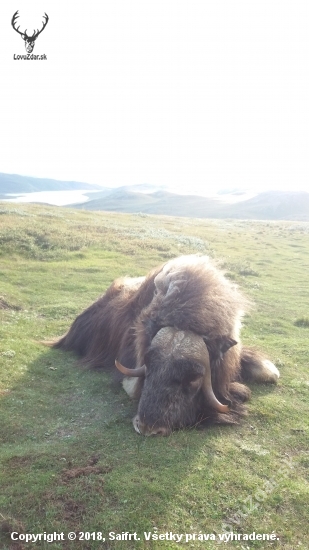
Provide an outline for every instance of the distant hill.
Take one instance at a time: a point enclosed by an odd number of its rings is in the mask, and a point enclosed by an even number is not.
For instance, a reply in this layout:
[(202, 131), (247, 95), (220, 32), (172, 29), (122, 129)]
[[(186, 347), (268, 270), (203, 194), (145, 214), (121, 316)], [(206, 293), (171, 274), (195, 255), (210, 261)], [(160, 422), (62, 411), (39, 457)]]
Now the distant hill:
[(279, 220), (309, 221), (309, 193), (305, 192), (293, 192), (273, 191), (271, 192), (265, 192), (261, 193), (247, 201), (240, 202), (235, 204), (237, 215), (243, 217), (245, 216), (250, 219)]
[(162, 186), (145, 183), (143, 184), (129, 185), (117, 187), (117, 191), (122, 191), (138, 193), (150, 194), (155, 192), (164, 190), (166, 188)]
[(272, 191), (260, 193), (252, 198), (231, 204), (223, 200), (192, 195), (179, 195), (163, 191), (158, 191), (148, 194), (129, 191), (124, 187), (115, 190), (101, 198), (93, 198), (93, 194), (91, 194), (92, 199), (85, 203), (70, 206), (78, 209), (141, 213), (203, 218), (259, 219), (264, 220), (280, 220), (309, 221), (309, 192), (290, 192)]
[[(139, 193), (117, 189), (103, 198), (92, 199), (87, 202), (79, 204), (67, 205), (70, 207), (92, 210), (104, 210), (124, 212), (136, 212), (145, 211), (151, 209), (151, 206), (157, 203), (154, 194)], [(89, 196), (93, 197), (93, 193)]]
[(9, 193), (27, 193), (45, 191), (56, 191), (79, 190), (97, 190), (103, 191), (101, 186), (72, 181), (64, 181), (42, 178), (37, 178), (12, 174), (0, 173), (0, 194), (3, 195)]
[[(178, 216), (194, 218), (218, 218), (276, 220), (309, 221), (309, 192), (295, 192), (271, 191), (258, 193), (251, 197), (246, 191), (237, 188), (220, 190), (217, 194), (210, 197), (191, 195), (181, 195), (169, 191), (164, 187), (145, 183), (111, 188), (74, 181), (64, 181), (42, 178), (37, 178), (12, 174), (0, 173), (0, 199), (6, 199), (9, 193), (19, 194), (52, 191), (89, 191), (85, 196), (88, 200), (82, 203), (67, 205), (76, 209), (111, 211), (120, 212)], [(38, 197), (34, 196), (33, 200), (38, 202)]]

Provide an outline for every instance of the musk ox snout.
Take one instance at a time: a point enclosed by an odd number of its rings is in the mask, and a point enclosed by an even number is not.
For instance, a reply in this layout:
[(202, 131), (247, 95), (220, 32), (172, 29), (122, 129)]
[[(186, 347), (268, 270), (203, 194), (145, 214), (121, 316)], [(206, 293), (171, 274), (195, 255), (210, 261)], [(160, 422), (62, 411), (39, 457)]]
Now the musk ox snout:
[(149, 426), (141, 421), (138, 415), (136, 415), (133, 419), (133, 425), (136, 432), (140, 435), (148, 436), (155, 435), (159, 435), (166, 436), (170, 435), (171, 431), (172, 430), (165, 426), (160, 426), (152, 425), (154, 426)]

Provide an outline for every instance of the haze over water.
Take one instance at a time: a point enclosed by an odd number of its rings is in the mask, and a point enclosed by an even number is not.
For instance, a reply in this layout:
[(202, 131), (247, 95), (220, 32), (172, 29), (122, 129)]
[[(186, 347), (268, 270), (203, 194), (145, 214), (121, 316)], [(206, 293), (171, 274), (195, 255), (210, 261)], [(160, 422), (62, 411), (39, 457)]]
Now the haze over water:
[(16, 194), (7, 194), (7, 198), (2, 200), (11, 202), (24, 203), (31, 203), (36, 202), (41, 203), (45, 203), (57, 206), (64, 206), (70, 204), (74, 204), (86, 202), (87, 198), (86, 194), (92, 193), (88, 190), (73, 190), (71, 191), (47, 191), (30, 193)]

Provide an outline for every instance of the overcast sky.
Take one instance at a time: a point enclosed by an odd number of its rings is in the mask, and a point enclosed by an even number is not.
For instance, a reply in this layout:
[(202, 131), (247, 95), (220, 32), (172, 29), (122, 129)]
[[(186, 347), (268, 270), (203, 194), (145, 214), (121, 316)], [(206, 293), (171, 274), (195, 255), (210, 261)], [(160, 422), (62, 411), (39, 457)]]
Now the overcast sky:
[[(268, 189), (309, 189), (308, 180), (308, 71), (309, 63), (308, 0), (111, 0), (79, 2), (68, 0), (7, 0), (0, 5), (0, 60), (1, 64), (0, 109), (0, 172), (87, 182), (108, 186), (148, 183), (193, 191), (238, 187)], [(42, 25), (44, 11), (49, 15), (49, 22), (37, 40), (33, 53), (48, 56), (46, 61), (15, 61), (12, 56), (26, 53), (22, 37), (11, 28), (11, 17), (17, 9), (20, 15), (17, 25), (30, 34)]]

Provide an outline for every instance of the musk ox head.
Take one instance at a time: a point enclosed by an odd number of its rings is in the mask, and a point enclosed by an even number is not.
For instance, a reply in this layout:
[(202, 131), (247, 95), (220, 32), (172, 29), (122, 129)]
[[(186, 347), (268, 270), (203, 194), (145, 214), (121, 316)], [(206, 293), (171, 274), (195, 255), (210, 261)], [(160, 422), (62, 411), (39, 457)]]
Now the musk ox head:
[[(207, 347), (202, 337), (190, 331), (169, 327), (164, 327), (155, 335), (145, 356), (145, 364), (137, 369), (126, 369), (116, 360), (116, 367), (127, 376), (134, 377), (136, 391), (138, 384), (138, 378), (144, 378), (137, 413), (133, 420), (133, 425), (137, 433), (145, 435), (169, 435), (172, 430), (196, 425), (207, 418), (207, 411), (212, 408), (221, 413), (226, 413), (229, 409), (228, 405), (219, 402), (212, 389), (210, 359)], [(229, 346), (237, 343), (231, 340)]]

